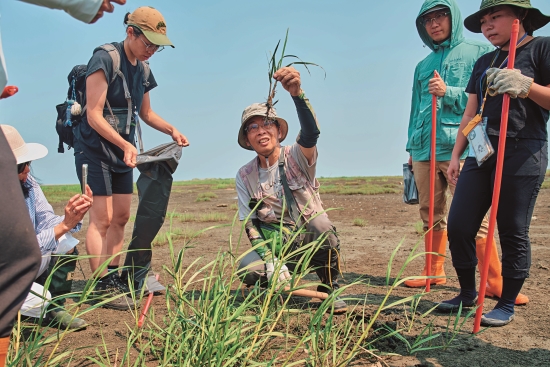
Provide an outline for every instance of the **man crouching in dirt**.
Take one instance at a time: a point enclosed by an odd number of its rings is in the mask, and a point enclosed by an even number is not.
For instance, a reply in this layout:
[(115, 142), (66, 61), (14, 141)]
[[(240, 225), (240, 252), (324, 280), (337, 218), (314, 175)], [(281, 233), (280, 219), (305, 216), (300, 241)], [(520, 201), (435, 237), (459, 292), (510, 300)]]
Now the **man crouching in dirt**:
[[(324, 211), (318, 192), (319, 184), (315, 177), (317, 158), (317, 142), (320, 132), (313, 109), (301, 88), (300, 73), (292, 67), (286, 67), (278, 70), (273, 76), (290, 94), (295, 104), (301, 128), (297, 141), (289, 146), (281, 147), (280, 143), (287, 137), (288, 125), (285, 120), (277, 116), (275, 109), (264, 103), (255, 103), (249, 106), (243, 111), (238, 138), (238, 143), (242, 148), (255, 151), (257, 155), (254, 159), (239, 169), (236, 179), (239, 205), (239, 215), (241, 222), (249, 217), (245, 225), (248, 237), (253, 247), (272, 238), (274, 243), (261, 246), (247, 255), (240, 264), (240, 268), (250, 267), (244, 277), (244, 281), (248, 286), (270, 279), (275, 275), (275, 279), (281, 282), (289, 278), (289, 268), (293, 270), (303, 254), (287, 259), (286, 265), (280, 263), (283, 240), (279, 239), (281, 234), (287, 239), (292, 237), (301, 226), (305, 229), (287, 252), (317, 240), (321, 242), (311, 259), (309, 264), (315, 271), (323, 284), (316, 291), (328, 293), (338, 289), (339, 263), (339, 242), (333, 225)], [(347, 312), (347, 305), (343, 300), (336, 298), (333, 304), (335, 314)], [(250, 266), (253, 262), (259, 264)]]

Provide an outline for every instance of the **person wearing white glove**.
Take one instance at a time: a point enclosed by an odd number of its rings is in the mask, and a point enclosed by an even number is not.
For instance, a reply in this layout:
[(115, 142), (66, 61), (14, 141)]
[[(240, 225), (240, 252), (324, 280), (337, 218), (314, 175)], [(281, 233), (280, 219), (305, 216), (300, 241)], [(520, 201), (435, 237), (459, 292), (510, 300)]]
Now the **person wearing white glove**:
[[(533, 32), (550, 22), (550, 16), (545, 15), (531, 5), (529, 0), (483, 0), (479, 11), (466, 18), (464, 22), (466, 28), (475, 33), (481, 33), (498, 49), (479, 58), (476, 63), (466, 90), (468, 101), (460, 126), (447, 175), (458, 180), (454, 199), (451, 205), (448, 222), (448, 232), (452, 261), (460, 283), (460, 292), (456, 297), (439, 303), (439, 309), (452, 310), (461, 305), (473, 305), (477, 296), (475, 276), (476, 265), (475, 234), (483, 217), (491, 205), (497, 161), (496, 153), (479, 166), (474, 157), (467, 157), (461, 170), (458, 161), (468, 144), (463, 130), (485, 104), (481, 116), (485, 120), (488, 139), (497, 152), (500, 139), (507, 138), (500, 195), (497, 219), (497, 223), (502, 254), (502, 271), (503, 283), (501, 296), (494, 309), (484, 315), (480, 321), (483, 326), (503, 326), (511, 322), (515, 315), (514, 303), (529, 273), (531, 264), (531, 251), (529, 228), (537, 197), (548, 166), (548, 138), (547, 125), (550, 107), (550, 37), (533, 37)], [(520, 22), (514, 70), (506, 69), (512, 26), (517, 18)], [(504, 92), (511, 96), (507, 132), (501, 131), (501, 120)]]
[(285, 264), (281, 264), (277, 258), (273, 258), (272, 260), (265, 263), (266, 271), (266, 275), (269, 281), (273, 278), (274, 274), (276, 274), (277, 282), (281, 284), (286, 282), (291, 279), (290, 275), (289, 270)]
[(515, 69), (508, 69), (490, 68), (487, 72), (487, 81), (489, 85), (488, 90), (488, 94), (491, 96), (495, 96), (498, 94), (508, 93), (511, 98), (527, 98), (534, 80), (534, 79), (521, 74), (521, 70)]

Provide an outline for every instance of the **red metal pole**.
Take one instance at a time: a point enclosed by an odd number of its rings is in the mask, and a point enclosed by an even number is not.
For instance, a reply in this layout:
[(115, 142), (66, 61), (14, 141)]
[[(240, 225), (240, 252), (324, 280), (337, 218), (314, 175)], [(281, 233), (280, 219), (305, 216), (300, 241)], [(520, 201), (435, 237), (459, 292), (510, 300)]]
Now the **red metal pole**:
[[(144, 307), (140, 315), (138, 322), (138, 326), (140, 329), (143, 325), (145, 320), (145, 317), (152, 301), (154, 294), (154, 292), (150, 292), (147, 299)], [(155, 277), (158, 282), (159, 276), (159, 274), (156, 274)]]
[[(437, 107), (437, 97), (432, 94), (432, 109), (431, 138), (430, 161), (430, 192), (429, 211), (428, 232), (426, 235), (429, 237), (425, 247), (426, 255), (426, 276), (431, 276), (432, 253), (433, 237), (434, 214), (435, 194), (436, 155)], [(431, 279), (426, 279), (426, 292), (430, 292), (430, 283)], [(438, 75), (434, 70), (434, 78)]]
[[(510, 98), (510, 94), (504, 94), (503, 99), (497, 158), (494, 186), (492, 198), (492, 203), (489, 220), (488, 233), (485, 256), (483, 263), (483, 267), (481, 275), (479, 295), (477, 303), (478, 307), (476, 313), (473, 332), (476, 333), (480, 330), (480, 325), (483, 309), (489, 265), (489, 262), (485, 259), (490, 259), (493, 246), (496, 218), (498, 211), (504, 157), (506, 141), (507, 130)], [(512, 27), (507, 68), (514, 69), (515, 58), (519, 28), (519, 20), (515, 20)]]

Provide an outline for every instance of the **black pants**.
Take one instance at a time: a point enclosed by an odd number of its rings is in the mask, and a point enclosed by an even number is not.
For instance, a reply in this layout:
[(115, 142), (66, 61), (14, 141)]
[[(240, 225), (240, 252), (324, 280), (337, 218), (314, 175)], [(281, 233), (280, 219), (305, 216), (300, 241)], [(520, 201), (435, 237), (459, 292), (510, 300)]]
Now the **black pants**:
[(25, 202), (17, 174), (16, 161), (3, 133), (0, 128), (0, 274), (0, 338), (9, 336), (13, 326), (13, 322), (34, 281), (40, 266), (41, 255), (35, 234)]
[[(340, 246), (335, 227), (326, 215), (319, 215), (310, 221), (306, 226), (306, 233), (300, 243), (307, 244), (317, 240), (325, 234), (325, 239), (318, 249), (312, 256), (309, 263), (309, 268), (314, 268), (316, 273), (323, 284), (327, 285), (330, 289), (338, 289), (338, 279), (340, 274), (339, 259)], [(265, 265), (262, 259), (254, 250), (244, 257), (239, 266), (239, 268), (249, 267), (247, 273), (243, 275), (245, 284), (254, 285), (258, 280), (262, 281), (262, 276), (265, 272)], [(298, 254), (293, 258), (287, 258), (286, 266), (292, 271), (296, 268), (296, 264), (300, 263), (302, 254)], [(293, 253), (301, 244), (296, 244), (289, 250)], [(318, 291), (327, 292), (326, 287), (320, 287)], [(300, 271), (307, 271), (307, 269), (300, 269)], [(250, 266), (253, 262), (257, 265)]]
[[(523, 279), (528, 277), (531, 263), (531, 252), (529, 234), (529, 228), (535, 204), (548, 164), (548, 143), (542, 140), (507, 138), (497, 220), (498, 231), (502, 250), (502, 275), (509, 278)], [(448, 219), (448, 235), (453, 264), (456, 269), (474, 268), (477, 264), (475, 245), (475, 237), (484, 216), (491, 206), (496, 166), (497, 152), (479, 167), (475, 159), (470, 157), (466, 159), (457, 184)], [(490, 139), (496, 152), (498, 149), (498, 137), (491, 136)]]

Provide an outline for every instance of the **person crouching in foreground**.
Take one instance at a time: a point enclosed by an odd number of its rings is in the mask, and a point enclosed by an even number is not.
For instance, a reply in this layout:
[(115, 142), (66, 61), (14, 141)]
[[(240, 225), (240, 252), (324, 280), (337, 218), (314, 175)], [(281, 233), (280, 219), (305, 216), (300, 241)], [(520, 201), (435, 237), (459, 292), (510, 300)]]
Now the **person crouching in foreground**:
[[(255, 151), (257, 157), (239, 169), (236, 179), (236, 188), (238, 193), (239, 217), (241, 221), (249, 218), (245, 225), (247, 235), (253, 247), (269, 239), (278, 238), (279, 232), (287, 233), (290, 239), (302, 223), (306, 233), (291, 245), (293, 249), (317, 240), (322, 240), (311, 259), (310, 264), (323, 284), (316, 291), (328, 293), (338, 289), (339, 265), (339, 242), (335, 228), (324, 211), (318, 192), (319, 184), (315, 177), (317, 158), (317, 142), (320, 132), (313, 109), (301, 88), (300, 73), (290, 66), (278, 70), (273, 76), (290, 94), (296, 106), (301, 128), (297, 141), (289, 146), (280, 146), (288, 134), (288, 123), (282, 118), (278, 117), (273, 107), (268, 108), (267, 103), (255, 103), (247, 107), (243, 112), (238, 137), (238, 143), (242, 148)], [(290, 278), (289, 269), (293, 270), (300, 258), (293, 258), (285, 264), (280, 264), (281, 250), (281, 240), (273, 246), (264, 245), (246, 255), (240, 265), (240, 269), (247, 267), (247, 272), (244, 277), (245, 284), (253, 285), (265, 276), (269, 281), (275, 273), (275, 280), (284, 281)], [(335, 314), (348, 311), (345, 301), (336, 298), (333, 304)], [(285, 192), (292, 193), (287, 196)], [(280, 228), (281, 222), (284, 228)]]
[[(37, 278), (30, 288), (35, 293), (29, 293), (21, 308), (21, 313), (25, 316), (38, 318), (43, 314), (45, 321), (57, 324), (63, 329), (80, 329), (88, 326), (87, 322), (82, 319), (75, 317), (63, 307), (66, 297), (61, 296), (71, 293), (72, 279), (71, 273), (75, 271), (77, 252), (75, 245), (79, 242), (70, 235), (81, 230), (82, 219), (91, 207), (93, 202), (92, 190), (86, 185), (86, 195), (75, 195), (69, 200), (64, 209), (64, 216), (56, 215), (36, 180), (30, 173), (30, 165), (32, 161), (45, 157), (49, 151), (45, 146), (35, 143), (25, 143), (18, 131), (14, 127), (7, 125), (0, 126), (16, 159), (18, 175), (25, 201), (36, 236), (42, 257), (41, 265)], [(44, 284), (48, 284), (48, 288), (44, 292)], [(45, 282), (50, 276), (50, 283)]]

